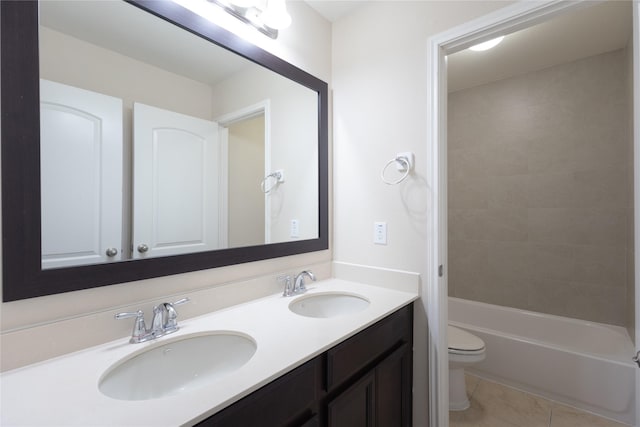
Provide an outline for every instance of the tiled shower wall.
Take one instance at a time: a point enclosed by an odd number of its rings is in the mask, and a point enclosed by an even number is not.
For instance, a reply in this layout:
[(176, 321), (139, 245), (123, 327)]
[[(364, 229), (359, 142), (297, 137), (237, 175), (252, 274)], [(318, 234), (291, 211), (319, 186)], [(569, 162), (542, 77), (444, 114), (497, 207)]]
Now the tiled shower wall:
[(627, 95), (628, 130), (627, 141), (629, 154), (627, 164), (627, 188), (628, 194), (627, 207), (627, 272), (626, 325), (631, 338), (635, 343), (635, 267), (634, 262), (635, 258), (634, 237), (634, 175), (633, 164), (634, 160), (633, 123), (634, 112), (633, 99), (633, 54), (632, 45), (633, 41), (629, 40), (627, 50), (626, 48), (625, 83)]
[(631, 204), (628, 176), (630, 149), (628, 89), (626, 76), (627, 52), (623, 49), (449, 94), (448, 142), (449, 240), (449, 294), (460, 298), (625, 326), (627, 318), (627, 241), (633, 236), (628, 219)]

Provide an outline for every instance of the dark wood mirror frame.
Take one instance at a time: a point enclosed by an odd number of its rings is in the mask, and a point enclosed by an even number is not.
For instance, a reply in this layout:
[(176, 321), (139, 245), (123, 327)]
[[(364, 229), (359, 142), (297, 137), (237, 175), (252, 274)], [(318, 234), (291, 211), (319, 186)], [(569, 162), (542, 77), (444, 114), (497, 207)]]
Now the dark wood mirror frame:
[(4, 302), (188, 272), (328, 249), (328, 89), (326, 83), (172, 2), (152, 0), (128, 2), (165, 20), (242, 56), (318, 93), (318, 135), (319, 211), (318, 238), (314, 239), (236, 248), (140, 260), (43, 270), (41, 264), (40, 133), (39, 98), (38, 1), (4, 1), (0, 2), (1, 72), (1, 112), (3, 282), (2, 294)]

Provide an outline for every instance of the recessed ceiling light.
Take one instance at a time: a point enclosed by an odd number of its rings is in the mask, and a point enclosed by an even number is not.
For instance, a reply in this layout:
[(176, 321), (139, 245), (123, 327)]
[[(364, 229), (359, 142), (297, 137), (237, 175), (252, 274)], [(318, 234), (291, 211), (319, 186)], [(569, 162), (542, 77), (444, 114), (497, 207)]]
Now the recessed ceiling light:
[(504, 38), (504, 36), (501, 36), (482, 43), (480, 43), (469, 48), (470, 50), (477, 51), (483, 51), (488, 50), (498, 45)]

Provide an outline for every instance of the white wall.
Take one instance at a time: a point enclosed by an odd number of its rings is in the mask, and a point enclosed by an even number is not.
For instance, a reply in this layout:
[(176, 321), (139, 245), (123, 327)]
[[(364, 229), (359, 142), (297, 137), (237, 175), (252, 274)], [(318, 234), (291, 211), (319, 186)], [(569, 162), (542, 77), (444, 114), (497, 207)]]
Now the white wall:
[(232, 213), (228, 218), (228, 243), (230, 247), (249, 246), (263, 244), (265, 240), (265, 197), (258, 185), (263, 178), (265, 152), (264, 131), (265, 124), (264, 115), (260, 115), (252, 118), (234, 123), (228, 127), (228, 212)]
[(289, 227), (290, 220), (297, 219), (299, 223), (299, 239), (317, 238), (318, 234), (318, 198), (315, 190), (318, 186), (317, 113), (317, 95), (314, 91), (285, 79), (261, 67), (250, 67), (217, 84), (212, 90), (213, 114), (214, 119), (265, 101), (269, 103), (270, 115), (265, 119), (270, 137), (270, 145), (267, 149), (269, 167), (264, 172), (264, 176), (277, 170), (283, 170), (285, 181), (275, 187), (268, 195), (270, 214), (270, 242), (281, 242), (295, 239), (290, 238)]
[[(116, 312), (141, 308), (149, 313), (154, 303), (186, 296), (191, 296), (192, 303), (180, 307), (181, 318), (187, 318), (279, 290), (274, 277), (280, 272), (290, 272), (312, 267), (320, 279), (330, 276), (331, 250), (289, 257), (159, 278), (1, 304), (0, 309), (2, 371), (114, 339), (126, 337), (130, 333), (132, 324), (128, 321), (115, 321), (112, 316)], [(289, 29), (281, 31), (281, 37), (274, 41), (256, 33), (256, 39), (262, 47), (280, 56), (323, 80), (328, 81), (330, 76), (331, 25), (300, 1), (288, 6), (294, 23)]]
[[(415, 2), (377, 1), (358, 9), (334, 24), (332, 51), (333, 64), (334, 198), (334, 260), (418, 272), (424, 277), (432, 272), (426, 271), (426, 242), (431, 232), (427, 213), (432, 204), (430, 183), (426, 181), (427, 171), (427, 130), (425, 126), (427, 114), (427, 41), (430, 36), (509, 4), (505, 2), (467, 2), (425, 1)], [(427, 372), (426, 351), (427, 347), (426, 318), (423, 306), (417, 302), (415, 311), (414, 354), (414, 426), (427, 426)], [(380, 180), (380, 171), (386, 162), (402, 151), (413, 151), (416, 157), (414, 174), (399, 186), (388, 186)], [(388, 225), (388, 244), (384, 246), (372, 244), (374, 221), (386, 221)]]

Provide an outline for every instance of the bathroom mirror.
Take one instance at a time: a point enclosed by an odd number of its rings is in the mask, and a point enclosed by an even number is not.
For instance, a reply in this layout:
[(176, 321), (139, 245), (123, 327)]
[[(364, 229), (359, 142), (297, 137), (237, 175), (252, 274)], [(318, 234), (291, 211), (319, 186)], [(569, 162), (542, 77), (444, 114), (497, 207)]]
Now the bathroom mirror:
[[(18, 2), (2, 2), (2, 132), (3, 252), (3, 301), (14, 300), (326, 249), (328, 245), (327, 184), (327, 84), (171, 2)], [(91, 141), (80, 146), (76, 139)]]

